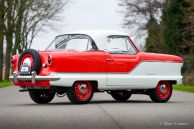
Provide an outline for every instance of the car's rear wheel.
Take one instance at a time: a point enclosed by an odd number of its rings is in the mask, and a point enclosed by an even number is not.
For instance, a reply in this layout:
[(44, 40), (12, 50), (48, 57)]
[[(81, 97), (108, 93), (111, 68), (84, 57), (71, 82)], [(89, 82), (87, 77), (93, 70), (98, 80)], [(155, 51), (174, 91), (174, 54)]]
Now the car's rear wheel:
[(55, 95), (55, 93), (50, 90), (30, 90), (29, 93), (31, 99), (36, 103), (40, 104), (44, 104), (48, 103), (52, 101)]
[(90, 82), (88, 81), (78, 81), (80, 82), (75, 82), (74, 85), (67, 90), (67, 95), (70, 101), (75, 104), (85, 104), (90, 102), (93, 96), (94, 92), (93, 88)]
[(171, 97), (173, 88), (172, 89), (172, 84), (167, 81), (162, 81), (160, 82), (159, 82), (156, 88), (152, 89), (149, 91), (149, 95), (153, 102), (162, 102), (160, 103), (164, 102), (167, 102), (170, 98)]
[(118, 101), (127, 101), (131, 96), (131, 92), (129, 91), (111, 91), (110, 93), (113, 98)]

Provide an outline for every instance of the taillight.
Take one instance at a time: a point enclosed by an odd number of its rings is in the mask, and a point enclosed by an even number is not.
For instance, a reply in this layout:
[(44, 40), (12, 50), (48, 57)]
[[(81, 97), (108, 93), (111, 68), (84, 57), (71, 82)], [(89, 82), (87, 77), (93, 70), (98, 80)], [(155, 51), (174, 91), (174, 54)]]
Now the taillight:
[(52, 58), (51, 53), (48, 57), (48, 64), (51, 65), (52, 63)]

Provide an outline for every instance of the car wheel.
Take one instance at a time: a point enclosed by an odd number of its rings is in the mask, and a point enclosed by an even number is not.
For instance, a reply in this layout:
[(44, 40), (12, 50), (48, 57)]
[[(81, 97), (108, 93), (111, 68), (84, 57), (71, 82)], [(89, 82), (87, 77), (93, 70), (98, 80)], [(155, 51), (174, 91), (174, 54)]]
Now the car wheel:
[(25, 64), (23, 63), (26, 63), (27, 62), (30, 67), (30, 72), (35, 71), (37, 75), (40, 73), (41, 68), (42, 64), (40, 55), (39, 54), (36, 50), (32, 49), (27, 49), (25, 50), (21, 53), (21, 54), (19, 58), (18, 65), (18, 70), (20, 73), (21, 66)]
[(68, 97), (70, 101), (74, 104), (84, 104), (89, 103), (92, 98), (94, 93), (93, 88), (90, 82), (86, 81), (78, 81), (80, 82), (75, 82), (73, 86), (68, 89), (67, 94)]
[(160, 103), (165, 102), (167, 102), (170, 98), (172, 94), (172, 84), (167, 81), (161, 81), (161, 83), (160, 81), (155, 89), (152, 89), (148, 92), (150, 92), (149, 95), (153, 102), (162, 102)]
[(44, 104), (48, 103), (52, 101), (55, 95), (55, 93), (50, 91), (51, 90), (30, 90), (29, 93), (31, 99), (36, 103), (40, 104)]
[(113, 98), (118, 101), (127, 101), (131, 96), (131, 92), (129, 91), (111, 91), (110, 93)]

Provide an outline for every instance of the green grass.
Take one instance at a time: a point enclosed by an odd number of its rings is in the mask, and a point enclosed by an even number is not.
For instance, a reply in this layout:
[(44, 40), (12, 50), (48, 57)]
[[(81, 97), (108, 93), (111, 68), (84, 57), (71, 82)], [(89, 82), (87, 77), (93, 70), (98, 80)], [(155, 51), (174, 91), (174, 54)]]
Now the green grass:
[(178, 85), (173, 85), (174, 90), (187, 92), (194, 93), (194, 86), (190, 86)]
[(12, 83), (9, 81), (2, 81), (4, 82), (0, 82), (0, 88), (3, 88), (11, 85)]

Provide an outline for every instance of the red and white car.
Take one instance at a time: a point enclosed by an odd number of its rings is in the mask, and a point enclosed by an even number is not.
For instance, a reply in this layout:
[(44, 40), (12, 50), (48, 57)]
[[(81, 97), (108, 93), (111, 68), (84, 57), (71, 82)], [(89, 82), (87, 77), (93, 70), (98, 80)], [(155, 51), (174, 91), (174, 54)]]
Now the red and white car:
[(85, 31), (73, 32), (57, 36), (53, 42), (49, 45), (45, 51), (38, 51), (31, 49), (24, 50), (20, 55), (14, 55), (11, 60), (13, 70), (13, 74), (10, 78), (16, 86), (23, 88), (19, 91), (29, 91), (29, 94), (32, 100), (37, 103), (49, 103), (54, 97), (56, 95), (61, 97), (67, 94), (67, 96), (72, 103), (81, 104), (90, 102), (93, 96), (94, 92), (101, 92), (105, 91), (111, 95), (115, 100), (122, 101), (126, 101), (130, 98), (131, 94), (144, 94), (149, 95), (154, 102), (166, 102), (170, 99), (172, 92), (172, 84), (182, 84), (181, 68), (183, 64), (183, 60), (181, 57), (170, 55), (140, 52), (128, 35), (122, 32), (99, 30), (93, 30), (89, 31)]

